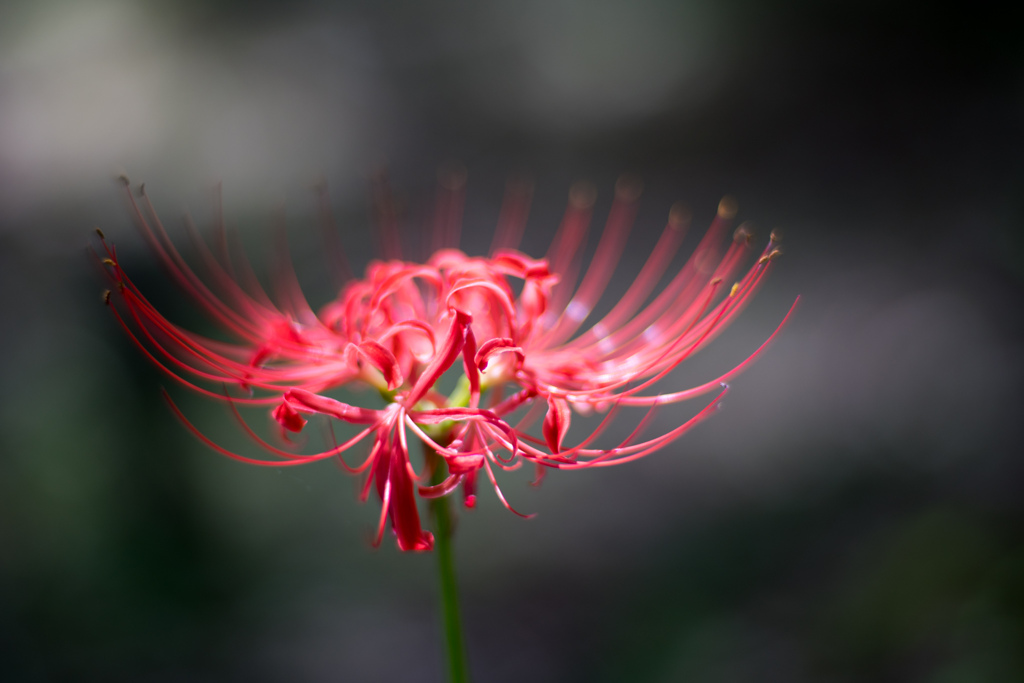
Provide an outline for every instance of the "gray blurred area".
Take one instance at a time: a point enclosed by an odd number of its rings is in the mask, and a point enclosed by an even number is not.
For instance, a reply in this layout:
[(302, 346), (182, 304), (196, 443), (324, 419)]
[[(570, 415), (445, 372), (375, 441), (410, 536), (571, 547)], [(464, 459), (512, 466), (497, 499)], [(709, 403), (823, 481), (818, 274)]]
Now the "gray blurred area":
[[(536, 187), (525, 245), (538, 257), (546, 250), (573, 181), (587, 178), (598, 188), (595, 227), (600, 227), (619, 173), (642, 176), (646, 186), (629, 248), (602, 306), (610, 306), (642, 265), (677, 199), (692, 207), (695, 242), (723, 194), (733, 195), (761, 241), (780, 229), (785, 250), (764, 290), (728, 332), (663, 383), (666, 390), (712, 379), (757, 347), (800, 294), (796, 316), (759, 361), (733, 383), (723, 411), (670, 448), (622, 468), (553, 473), (536, 489), (526, 473), (501, 480), (511, 503), (536, 519), (513, 517), (484, 486), (477, 510), (459, 516), (456, 548), (471, 668), (477, 681), (1007, 681), (1024, 679), (1024, 493), (1021, 296), (1024, 283), (1024, 64), (1018, 26), (1006, 18), (905, 3), (603, 1), (327, 3), (157, 2), (21, 2), (0, 9), (0, 681), (441, 681), (443, 676), (433, 557), (369, 547), (378, 507), (357, 504), (356, 482), (330, 463), (284, 469), (244, 467), (207, 450), (182, 428), (160, 398), (164, 385), (210, 437), (243, 450), (247, 443), (224, 408), (178, 390), (129, 343), (101, 302), (103, 280), (86, 252), (96, 226), (111, 238), (138, 284), (177, 322), (212, 330), (166, 278), (131, 222), (115, 176), (143, 181), (173, 236), (187, 246), (182, 216), (212, 226), (215, 186), (222, 183), (225, 216), (262, 269), (275, 216), (286, 215), (296, 269), (314, 306), (334, 294), (320, 239), (314, 187), (326, 182), (339, 232), (357, 271), (373, 256), (369, 176), (386, 163), (413, 242), (431, 208), (437, 167), (456, 159), (469, 170), (463, 248), (474, 253), (488, 248), (507, 178), (528, 175)], [(700, 409), (688, 403), (659, 411), (656, 427), (671, 428)]]

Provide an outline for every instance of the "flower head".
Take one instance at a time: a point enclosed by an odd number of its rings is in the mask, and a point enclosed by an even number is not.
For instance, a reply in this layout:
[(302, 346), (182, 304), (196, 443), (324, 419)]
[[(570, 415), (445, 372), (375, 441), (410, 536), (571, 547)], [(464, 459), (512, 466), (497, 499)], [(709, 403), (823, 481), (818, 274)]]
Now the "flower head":
[[(416, 499), (446, 496), (461, 487), (466, 506), (474, 506), (478, 478), (485, 475), (508, 509), (494, 472), (534, 463), (539, 477), (545, 470), (603, 467), (638, 459), (670, 444), (710, 414), (727, 390), (725, 382), (752, 361), (776, 333), (731, 371), (687, 390), (664, 392), (655, 386), (672, 370), (711, 341), (742, 309), (763, 281), (778, 252), (775, 235), (748, 267), (752, 237), (742, 226), (723, 247), (735, 209), (727, 199), (691, 257), (658, 294), (651, 296), (670, 264), (689, 223), (684, 210), (675, 207), (657, 245), (624, 295), (597, 321), (591, 315), (623, 253), (639, 193), (638, 184), (620, 180), (607, 222), (592, 260), (579, 279), (580, 254), (590, 222), (594, 191), (577, 186), (546, 258), (536, 260), (516, 250), (529, 203), (529, 189), (511, 185), (489, 257), (471, 257), (452, 247), (458, 240), (461, 182), (443, 187), (432, 254), (422, 264), (402, 260), (393, 215), (383, 185), (377, 192), (383, 259), (370, 263), (362, 279), (347, 279), (336, 298), (316, 313), (308, 304), (286, 259), (275, 273), (273, 297), (262, 288), (240, 249), (230, 250), (223, 234), (217, 252), (193, 233), (204, 277), (199, 276), (172, 245), (143, 189), (140, 202), (127, 190), (136, 221), (172, 277), (234, 341), (210, 340), (170, 322), (147, 299), (122, 268), (114, 248), (101, 236), (105, 268), (115, 287), (106, 297), (116, 318), (136, 345), (169, 376), (199, 393), (228, 403), (243, 429), (268, 455), (261, 459), (231, 452), (197, 430), (167, 395), (172, 410), (192, 432), (213, 449), (242, 462), (276, 467), (298, 465), (337, 457), (346, 470), (364, 476), (363, 500), (374, 488), (383, 505), (376, 535), (379, 544), (388, 520), (402, 550), (429, 550), (434, 537), (422, 528)], [(302, 432), (312, 416), (357, 425), (354, 437), (321, 452), (302, 455), (287, 435)], [(644, 433), (655, 407), (715, 393), (697, 416), (653, 437)], [(637, 428), (623, 441), (598, 447), (597, 441), (620, 408), (647, 409)], [(329, 390), (354, 383), (375, 387), (385, 399), (384, 408), (350, 405), (325, 395)], [(266, 407), (281, 433), (277, 446), (258, 435), (238, 412), (237, 405)], [(574, 442), (567, 438), (574, 413), (605, 415), (584, 439)], [(417, 473), (410, 456), (409, 441), (415, 437), (438, 455)], [(444, 395), (438, 381), (454, 367), (461, 375), (454, 392)], [(340, 455), (362, 443), (361, 462), (350, 466)], [(442, 477), (429, 478), (443, 464)]]

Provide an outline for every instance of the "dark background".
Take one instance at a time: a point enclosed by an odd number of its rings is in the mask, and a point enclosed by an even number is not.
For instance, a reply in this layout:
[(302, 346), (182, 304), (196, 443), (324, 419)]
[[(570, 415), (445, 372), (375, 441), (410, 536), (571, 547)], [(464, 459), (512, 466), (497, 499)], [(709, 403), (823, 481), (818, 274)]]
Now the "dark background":
[[(798, 293), (803, 298), (794, 320), (758, 363), (734, 382), (725, 410), (669, 449), (627, 467), (551, 475), (537, 491), (520, 476), (502, 480), (513, 505), (539, 516), (526, 522), (505, 511), (484, 487), (478, 510), (460, 517), (457, 550), (470, 661), (477, 681), (1004, 681), (1024, 679), (1024, 463), (1017, 452), (1021, 441), (1024, 69), (1019, 24), (971, 5), (952, 13), (902, 2), (559, 2), (289, 4), (226, 2), (7, 2), (0, 10), (0, 675), (3, 681), (440, 681), (443, 676), (432, 557), (368, 547), (377, 507), (355, 502), (354, 482), (329, 463), (288, 470), (250, 468), (225, 460), (195, 442), (160, 401), (165, 380), (125, 339), (99, 300), (104, 283), (85, 252), (97, 225), (117, 243), (125, 266), (174, 320), (203, 325), (164, 277), (133, 228), (113, 177), (122, 172), (147, 185), (160, 213), (182, 244), (181, 215), (210, 224), (214, 183), (223, 182), (225, 214), (259, 255), (275, 212), (287, 212), (296, 265), (314, 305), (332, 297), (315, 227), (314, 183), (326, 180), (353, 263), (370, 258), (369, 174), (385, 162), (406, 206), (410, 232), (429, 210), (436, 168), (453, 158), (469, 169), (465, 248), (488, 244), (507, 177), (524, 172), (537, 182), (527, 245), (543, 254), (572, 182), (587, 178), (598, 187), (598, 226), (619, 172), (634, 173), (647, 182), (637, 224), (608, 300), (623, 290), (651, 248), (674, 200), (691, 206), (698, 235), (728, 192), (763, 240), (772, 228), (783, 231), (785, 251), (763, 292), (731, 330), (663, 386), (704, 381), (739, 360), (767, 336)], [(177, 393), (185, 408), (214, 438), (244, 444), (222, 407)], [(666, 428), (697, 410), (680, 405), (659, 415)]]

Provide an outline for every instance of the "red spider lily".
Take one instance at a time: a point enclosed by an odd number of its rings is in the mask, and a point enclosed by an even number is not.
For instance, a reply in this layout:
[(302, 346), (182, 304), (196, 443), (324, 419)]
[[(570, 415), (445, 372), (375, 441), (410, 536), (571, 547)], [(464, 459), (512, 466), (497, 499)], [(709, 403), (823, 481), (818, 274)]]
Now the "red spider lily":
[[(106, 269), (116, 287), (106, 297), (118, 322), (141, 351), (171, 377), (197, 392), (227, 402), (245, 431), (272, 457), (257, 460), (225, 449), (200, 432), (168, 397), (172, 410), (195, 435), (218, 452), (242, 462), (276, 467), (298, 465), (336, 457), (349, 472), (364, 475), (363, 500), (374, 485), (383, 504), (375, 544), (381, 541), (388, 517), (401, 550), (430, 550), (434, 537), (421, 526), (416, 499), (446, 496), (461, 485), (466, 506), (472, 507), (481, 469), (510, 511), (493, 473), (533, 462), (539, 470), (603, 467), (638, 459), (670, 444), (711, 413), (727, 390), (725, 382), (748, 365), (779, 331), (733, 369), (695, 388), (659, 393), (654, 384), (713, 339), (738, 314), (760, 286), (778, 253), (775, 236), (747, 269), (751, 238), (741, 225), (727, 246), (722, 244), (735, 210), (727, 199), (691, 257), (657, 296), (650, 297), (669, 265), (689, 223), (684, 211), (674, 208), (658, 244), (627, 291), (599, 321), (589, 323), (590, 314), (608, 284), (626, 242), (639, 192), (636, 185), (620, 180), (607, 223), (590, 264), (576, 286), (580, 252), (590, 223), (593, 192), (577, 186), (546, 258), (533, 259), (516, 250), (529, 206), (529, 190), (510, 185), (490, 257), (471, 257), (447, 245), (457, 243), (461, 209), (461, 183), (445, 190), (439, 203), (433, 253), (423, 264), (401, 261), (394, 216), (383, 188), (376, 195), (385, 260), (371, 262), (362, 280), (348, 279), (337, 297), (317, 313), (310, 309), (288, 264), (277, 270), (273, 297), (262, 288), (240, 250), (231, 250), (223, 233), (216, 252), (193, 232), (204, 277), (199, 277), (173, 246), (143, 189), (139, 204), (125, 185), (134, 215), (148, 241), (179, 285), (237, 342), (228, 343), (202, 337), (168, 321), (146, 298), (121, 267), (114, 248), (101, 237)], [(315, 454), (298, 454), (286, 436), (303, 430), (310, 414), (358, 425), (360, 431), (350, 440)], [(654, 437), (641, 435), (657, 406), (717, 393), (695, 417)], [(237, 412), (238, 404), (268, 406), (286, 442), (280, 448), (259, 437)], [(631, 435), (610, 448), (594, 445), (621, 407), (646, 407), (648, 411)], [(323, 394), (350, 382), (375, 386), (388, 403), (384, 409), (351, 406)], [(448, 474), (437, 484), (427, 485), (430, 466), (417, 474), (409, 458), (409, 432), (442, 458)], [(578, 444), (566, 441), (573, 413), (605, 413), (596, 428)], [(457, 389), (448, 397), (437, 391), (438, 379), (459, 362), (463, 374)], [(373, 441), (362, 463), (351, 467), (339, 455), (368, 438)], [(539, 437), (529, 429), (543, 413)]]

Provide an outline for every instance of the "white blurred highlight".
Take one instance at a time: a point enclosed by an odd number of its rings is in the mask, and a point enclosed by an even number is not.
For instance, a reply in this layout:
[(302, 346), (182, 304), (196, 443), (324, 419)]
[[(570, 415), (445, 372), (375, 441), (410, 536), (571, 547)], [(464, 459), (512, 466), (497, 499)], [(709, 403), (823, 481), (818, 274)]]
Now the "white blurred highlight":
[(98, 1), (38, 12), (27, 28), (0, 46), (0, 172), (6, 180), (0, 191), (0, 203), (9, 211), (26, 210), (53, 197), (56, 187), (63, 196), (92, 197), (115, 174), (125, 172), (176, 191), (186, 177), (192, 188), (230, 178), (233, 197), (258, 202), (269, 194), (278, 199), (283, 189), (331, 172), (354, 172), (366, 165), (367, 147), (388, 125), (375, 63), (357, 27), (344, 28), (308, 18), (215, 41), (186, 34), (171, 23), (126, 4)]

